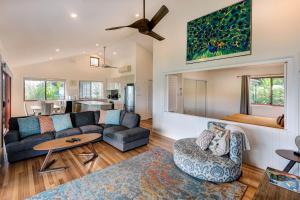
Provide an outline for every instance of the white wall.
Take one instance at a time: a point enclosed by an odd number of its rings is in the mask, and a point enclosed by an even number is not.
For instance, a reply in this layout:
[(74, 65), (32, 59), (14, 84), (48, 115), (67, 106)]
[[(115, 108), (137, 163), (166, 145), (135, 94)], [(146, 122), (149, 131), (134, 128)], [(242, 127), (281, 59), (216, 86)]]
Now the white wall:
[[(259, 127), (251, 125), (241, 125), (246, 131), (252, 145), (252, 150), (245, 153), (245, 162), (262, 168), (269, 166), (282, 169), (288, 161), (280, 157), (275, 154), (275, 150), (279, 148), (296, 149), (294, 142), (295, 136), (299, 134), (299, 101), (298, 97), (299, 89), (299, 81), (298, 76), (300, 52), (300, 24), (297, 19), (300, 19), (300, 13), (298, 10), (300, 6), (300, 0), (253, 0), (253, 29), (252, 55), (200, 63), (189, 65), (185, 64), (186, 48), (186, 30), (187, 22), (191, 20), (230, 5), (238, 1), (214, 0), (209, 1), (203, 0), (191, 0), (187, 3), (186, 1), (170, 1), (166, 3), (171, 12), (168, 15), (158, 26), (155, 31), (167, 38), (164, 42), (155, 42), (153, 51), (154, 65), (154, 129), (160, 133), (175, 139), (198, 136), (202, 130), (206, 128), (209, 119), (204, 118), (173, 113), (164, 112), (164, 106), (165, 86), (164, 77), (166, 73), (231, 66), (241, 65), (247, 63), (253, 63), (287, 57), (291, 58), (289, 65), (287, 86), (288, 93), (287, 117), (289, 125), (286, 130), (278, 130), (270, 128)], [(299, 168), (295, 167), (294, 172), (299, 172)]]
[[(106, 84), (106, 80), (110, 75), (112, 69), (107, 69), (93, 68), (89, 66), (89, 55), (83, 55), (81, 56), (74, 57), (42, 63), (14, 68), (12, 70), (13, 74), (12, 83), (12, 116), (21, 116), (25, 115), (24, 109), (23, 98), (24, 94), (23, 90), (24, 84), (24, 78), (55, 79), (61, 79), (66, 80), (66, 97), (71, 96), (79, 96), (79, 80), (89, 80), (102, 81)], [(72, 86), (70, 83), (71, 80), (75, 81), (76, 84)]]
[(127, 38), (127, 39), (112, 45), (110, 48), (114, 49), (117, 53), (117, 55), (111, 57), (111, 61), (112, 65), (119, 68), (127, 65), (131, 65), (131, 71), (129, 72), (123, 73), (119, 73), (118, 70), (113, 71), (112, 73), (112, 77), (118, 77), (131, 75), (135, 75), (136, 73), (136, 42), (131, 38)]
[(0, 50), (1, 60), (4, 61), (4, 59), (7, 63), (8, 62), (7, 59), (6, 52), (3, 46), (3, 44), (1, 40), (0, 41)]
[[(135, 79), (134, 81), (136, 90), (136, 98), (135, 100), (136, 104), (136, 108), (135, 112), (141, 115), (142, 119), (147, 119), (152, 117), (152, 111), (148, 111), (148, 98), (149, 92), (148, 81), (152, 80), (153, 74), (153, 57), (152, 52), (135, 41), (135, 37), (130, 37), (125, 40), (122, 43), (111, 46), (115, 49), (123, 53), (121, 55), (117, 54), (116, 56), (112, 58), (112, 65), (118, 67), (122, 67), (127, 65), (131, 65), (131, 72), (124, 73), (120, 73), (117, 71), (113, 71), (112, 76), (114, 78), (122, 77), (130, 75), (134, 75)], [(121, 94), (123, 94), (123, 87), (121, 87)]]
[(148, 97), (149, 99), (149, 81), (153, 79), (153, 57), (152, 53), (141, 46), (137, 44), (136, 47), (136, 112), (140, 114), (143, 120), (144, 119), (151, 118), (152, 116), (152, 110), (148, 110), (149, 108), (148, 104), (150, 103)]

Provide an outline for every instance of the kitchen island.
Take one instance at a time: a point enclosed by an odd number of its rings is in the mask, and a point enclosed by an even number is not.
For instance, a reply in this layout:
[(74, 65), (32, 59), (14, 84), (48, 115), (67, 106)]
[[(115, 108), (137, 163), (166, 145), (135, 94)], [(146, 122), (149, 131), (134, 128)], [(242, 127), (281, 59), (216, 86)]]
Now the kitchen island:
[(80, 106), (80, 111), (91, 111), (104, 110), (108, 110), (112, 109), (113, 106), (112, 103), (99, 101), (78, 101), (76, 102), (77, 106)]

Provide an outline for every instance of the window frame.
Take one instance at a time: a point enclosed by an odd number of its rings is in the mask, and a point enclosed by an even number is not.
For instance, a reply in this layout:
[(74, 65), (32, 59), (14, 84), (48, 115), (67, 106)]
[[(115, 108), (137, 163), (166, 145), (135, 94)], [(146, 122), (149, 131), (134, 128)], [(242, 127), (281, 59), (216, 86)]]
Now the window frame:
[[(90, 101), (89, 100), (91, 101), (100, 100), (105, 98), (105, 90), (104, 81), (100, 81), (88, 80), (79, 80), (79, 100), (86, 100)], [(103, 94), (102, 97), (98, 98), (92, 98), (92, 87), (90, 87), (90, 98), (82, 98), (81, 95), (81, 86), (80, 88), (81, 82), (89, 82), (90, 84), (95, 83), (102, 83), (103, 90)]]
[[(45, 79), (29, 78), (24, 78), (23, 83), (23, 98), (24, 102), (28, 102), (41, 101), (64, 101), (66, 98), (66, 80), (58, 79)], [(28, 81), (43, 81), (45, 85), (44, 95), (44, 99), (43, 100), (33, 99), (32, 100), (26, 99), (25, 88), (25, 82)], [(64, 94), (63, 99), (49, 100), (47, 98), (47, 82), (50, 81), (63, 82), (64, 84)]]
[[(283, 76), (261, 76), (259, 77), (250, 77), (249, 86), (250, 86), (249, 88), (249, 92), (250, 94), (251, 80), (252, 79), (257, 79), (268, 78), (272, 79), (269, 81), (271, 81), (270, 86), (270, 104), (262, 104), (254, 103), (250, 103), (251, 105), (266, 106), (282, 107), (286, 106), (285, 105), (286, 100), (285, 102), (286, 99), (284, 94), (284, 103), (283, 105), (279, 105), (273, 104), (273, 79), (276, 78), (282, 78), (284, 82), (284, 86), (285, 84), (285, 77)], [(249, 95), (249, 100), (251, 101), (250, 97)], [(285, 91), (285, 86), (284, 89)]]
[[(90, 66), (93, 67), (99, 67), (100, 65), (100, 59), (99, 58), (94, 56), (90, 56)], [(97, 65), (92, 64), (92, 60), (94, 59), (97, 60)]]

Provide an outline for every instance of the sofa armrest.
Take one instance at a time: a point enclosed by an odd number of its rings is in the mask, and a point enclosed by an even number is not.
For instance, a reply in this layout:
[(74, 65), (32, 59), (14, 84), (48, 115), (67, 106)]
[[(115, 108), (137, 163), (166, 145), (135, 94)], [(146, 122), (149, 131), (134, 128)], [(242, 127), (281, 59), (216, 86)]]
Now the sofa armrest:
[(20, 134), (18, 130), (11, 130), (9, 131), (5, 134), (4, 139), (5, 144), (8, 144), (14, 142), (18, 142), (20, 139)]
[(243, 143), (242, 145), (243, 138), (243, 134), (239, 132), (234, 132), (230, 134), (230, 159), (235, 162), (235, 163), (240, 164), (242, 163), (242, 159)]

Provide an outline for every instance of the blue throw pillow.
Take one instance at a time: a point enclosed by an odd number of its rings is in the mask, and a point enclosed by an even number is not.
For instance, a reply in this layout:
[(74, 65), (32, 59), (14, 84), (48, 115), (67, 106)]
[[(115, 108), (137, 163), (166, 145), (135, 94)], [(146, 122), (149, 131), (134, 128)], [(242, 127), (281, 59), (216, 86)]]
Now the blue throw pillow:
[(105, 124), (120, 125), (120, 112), (122, 111), (118, 110), (108, 110), (106, 114), (105, 120)]
[(72, 122), (71, 121), (70, 114), (65, 114), (63, 115), (55, 115), (51, 116), (55, 130), (56, 132), (61, 131), (67, 129), (73, 128)]
[(40, 126), (39, 121), (37, 117), (31, 116), (33, 117), (19, 118), (17, 119), (19, 127), (20, 137), (23, 138), (27, 137), (28, 136), (33, 135), (40, 134)]

